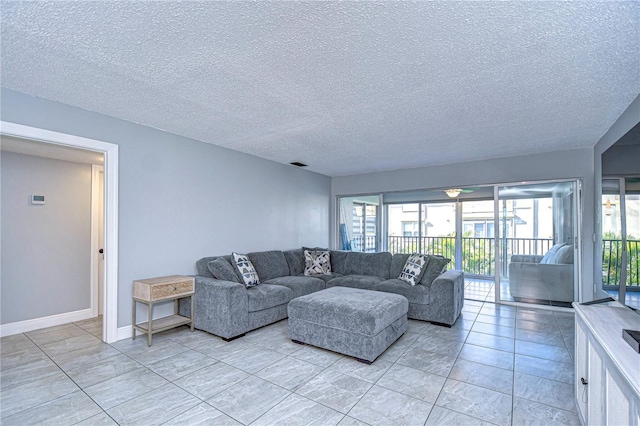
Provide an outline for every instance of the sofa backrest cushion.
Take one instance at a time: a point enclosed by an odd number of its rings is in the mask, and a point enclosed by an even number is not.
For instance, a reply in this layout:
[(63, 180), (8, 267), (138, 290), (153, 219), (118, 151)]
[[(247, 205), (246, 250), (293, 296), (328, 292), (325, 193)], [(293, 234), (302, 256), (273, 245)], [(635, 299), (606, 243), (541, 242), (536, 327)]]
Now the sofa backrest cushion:
[(332, 273), (337, 273), (343, 275), (347, 275), (347, 258), (350, 252), (346, 251), (342, 251), (332, 250), (330, 253), (330, 258)]
[(398, 253), (392, 255), (392, 260), (390, 270), (390, 279), (398, 278), (402, 272), (404, 266), (410, 254)]
[(231, 265), (232, 260), (230, 255), (226, 255), (224, 256), (216, 256), (206, 257), (202, 258), (196, 262), (196, 266), (198, 275), (210, 278), (215, 278), (211, 272), (208, 267), (208, 262), (221, 258), (227, 261)]
[(558, 243), (560, 244), (555, 244), (543, 257), (540, 262), (542, 264), (552, 264), (557, 263), (556, 260), (556, 255), (559, 249), (565, 245), (564, 243)]
[(303, 274), (305, 265), (304, 255), (302, 249), (296, 249), (292, 250), (288, 250), (283, 252), (287, 262), (289, 268), (289, 272), (291, 276), (298, 276)]
[(389, 279), (390, 267), (391, 267), (392, 257), (391, 253), (387, 252), (369, 253), (353, 252), (349, 252), (346, 261), (346, 270), (345, 275), (363, 275), (376, 276), (385, 279)]
[(556, 264), (574, 264), (574, 250), (573, 245), (563, 245), (557, 252), (554, 259)]
[(208, 269), (215, 279), (241, 283), (240, 282), (236, 270), (228, 261), (223, 258), (218, 258), (208, 262)]
[(248, 253), (247, 256), (253, 265), (258, 275), (261, 282), (271, 279), (290, 275), (290, 270), (283, 251), (267, 251)]
[(421, 285), (429, 285), (440, 275), (446, 270), (446, 266), (451, 260), (439, 255), (427, 255), (428, 261), (424, 274), (420, 282)]

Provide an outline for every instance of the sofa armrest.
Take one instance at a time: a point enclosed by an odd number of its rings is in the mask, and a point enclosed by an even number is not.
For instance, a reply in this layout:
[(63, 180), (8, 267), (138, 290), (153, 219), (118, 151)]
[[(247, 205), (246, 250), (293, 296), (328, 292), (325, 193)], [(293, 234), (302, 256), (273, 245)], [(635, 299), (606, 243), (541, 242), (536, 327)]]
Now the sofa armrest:
[(511, 295), (514, 297), (571, 302), (575, 299), (573, 295), (574, 291), (574, 264), (550, 264), (528, 263), (513, 263), (509, 265), (509, 287)]
[(431, 283), (430, 298), (430, 303), (431, 321), (448, 325), (452, 325), (458, 317), (464, 304), (464, 272), (457, 270), (447, 270), (439, 276)]
[[(194, 316), (195, 328), (229, 339), (240, 335), (246, 332), (248, 328), (248, 300), (246, 288), (243, 284), (200, 276), (195, 276)], [(182, 299), (180, 305), (180, 315), (190, 316), (190, 304), (187, 299)]]
[(531, 263), (538, 263), (542, 260), (543, 256), (539, 255), (512, 255), (509, 262), (514, 263), (522, 262)]

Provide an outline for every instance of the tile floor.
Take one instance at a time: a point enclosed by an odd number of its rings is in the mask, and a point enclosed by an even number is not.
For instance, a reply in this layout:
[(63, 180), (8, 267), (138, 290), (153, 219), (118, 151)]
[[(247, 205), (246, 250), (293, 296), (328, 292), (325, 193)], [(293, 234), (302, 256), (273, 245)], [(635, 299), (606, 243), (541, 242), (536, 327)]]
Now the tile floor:
[(105, 345), (95, 335), (100, 331), (100, 320), (86, 321), (1, 338), (1, 378), (0, 411), (2, 425), (48, 424), (52, 425), (141, 424), (191, 425), (196, 424), (227, 425), (309, 424), (338, 425), (545, 424), (578, 424), (573, 398), (574, 317), (572, 313), (518, 308), (465, 300), (464, 312), (452, 329), (410, 319), (408, 331), (370, 366), (347, 357), (309, 346), (296, 345), (288, 339), (286, 320), (267, 326), (229, 343), (209, 334), (184, 327), (155, 335), (153, 347), (147, 347), (145, 337)]

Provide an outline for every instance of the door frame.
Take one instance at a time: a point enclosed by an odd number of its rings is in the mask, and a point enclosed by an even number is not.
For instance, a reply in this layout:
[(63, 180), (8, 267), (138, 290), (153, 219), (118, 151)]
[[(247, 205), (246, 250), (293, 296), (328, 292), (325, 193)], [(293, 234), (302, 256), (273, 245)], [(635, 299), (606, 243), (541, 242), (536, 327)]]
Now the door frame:
[[(104, 190), (104, 185), (100, 189), (99, 178), (99, 174), (104, 172), (104, 168), (102, 165), (92, 164), (92, 173), (91, 210), (91, 240), (90, 244), (91, 248), (91, 290), (90, 295), (91, 301), (90, 308), (92, 317), (98, 316), (100, 311), (99, 302), (99, 288), (98, 290), (99, 279), (98, 275), (99, 269), (99, 257), (97, 256), (99, 249), (99, 231), (100, 213), (99, 209), (100, 197), (100, 191)], [(104, 305), (101, 311), (105, 312)], [(103, 275), (103, 285), (105, 281)], [(103, 230), (105, 229), (103, 225)]]
[(89, 150), (104, 154), (104, 202), (105, 206), (104, 229), (105, 258), (104, 263), (104, 310), (102, 340), (108, 343), (112, 343), (118, 340), (118, 330), (117, 326), (118, 314), (117, 302), (118, 298), (118, 145), (98, 140), (76, 136), (4, 121), (0, 121), (0, 135)]

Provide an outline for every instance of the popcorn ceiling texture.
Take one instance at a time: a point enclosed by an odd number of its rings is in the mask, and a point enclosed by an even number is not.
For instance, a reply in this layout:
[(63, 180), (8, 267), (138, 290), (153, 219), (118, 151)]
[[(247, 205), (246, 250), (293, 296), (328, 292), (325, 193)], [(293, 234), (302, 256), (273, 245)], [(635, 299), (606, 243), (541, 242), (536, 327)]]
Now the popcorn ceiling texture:
[(308, 170), (337, 176), (593, 146), (640, 92), (640, 2), (116, 2), (2, 2), (2, 86), (284, 163), (299, 161), (309, 164)]

